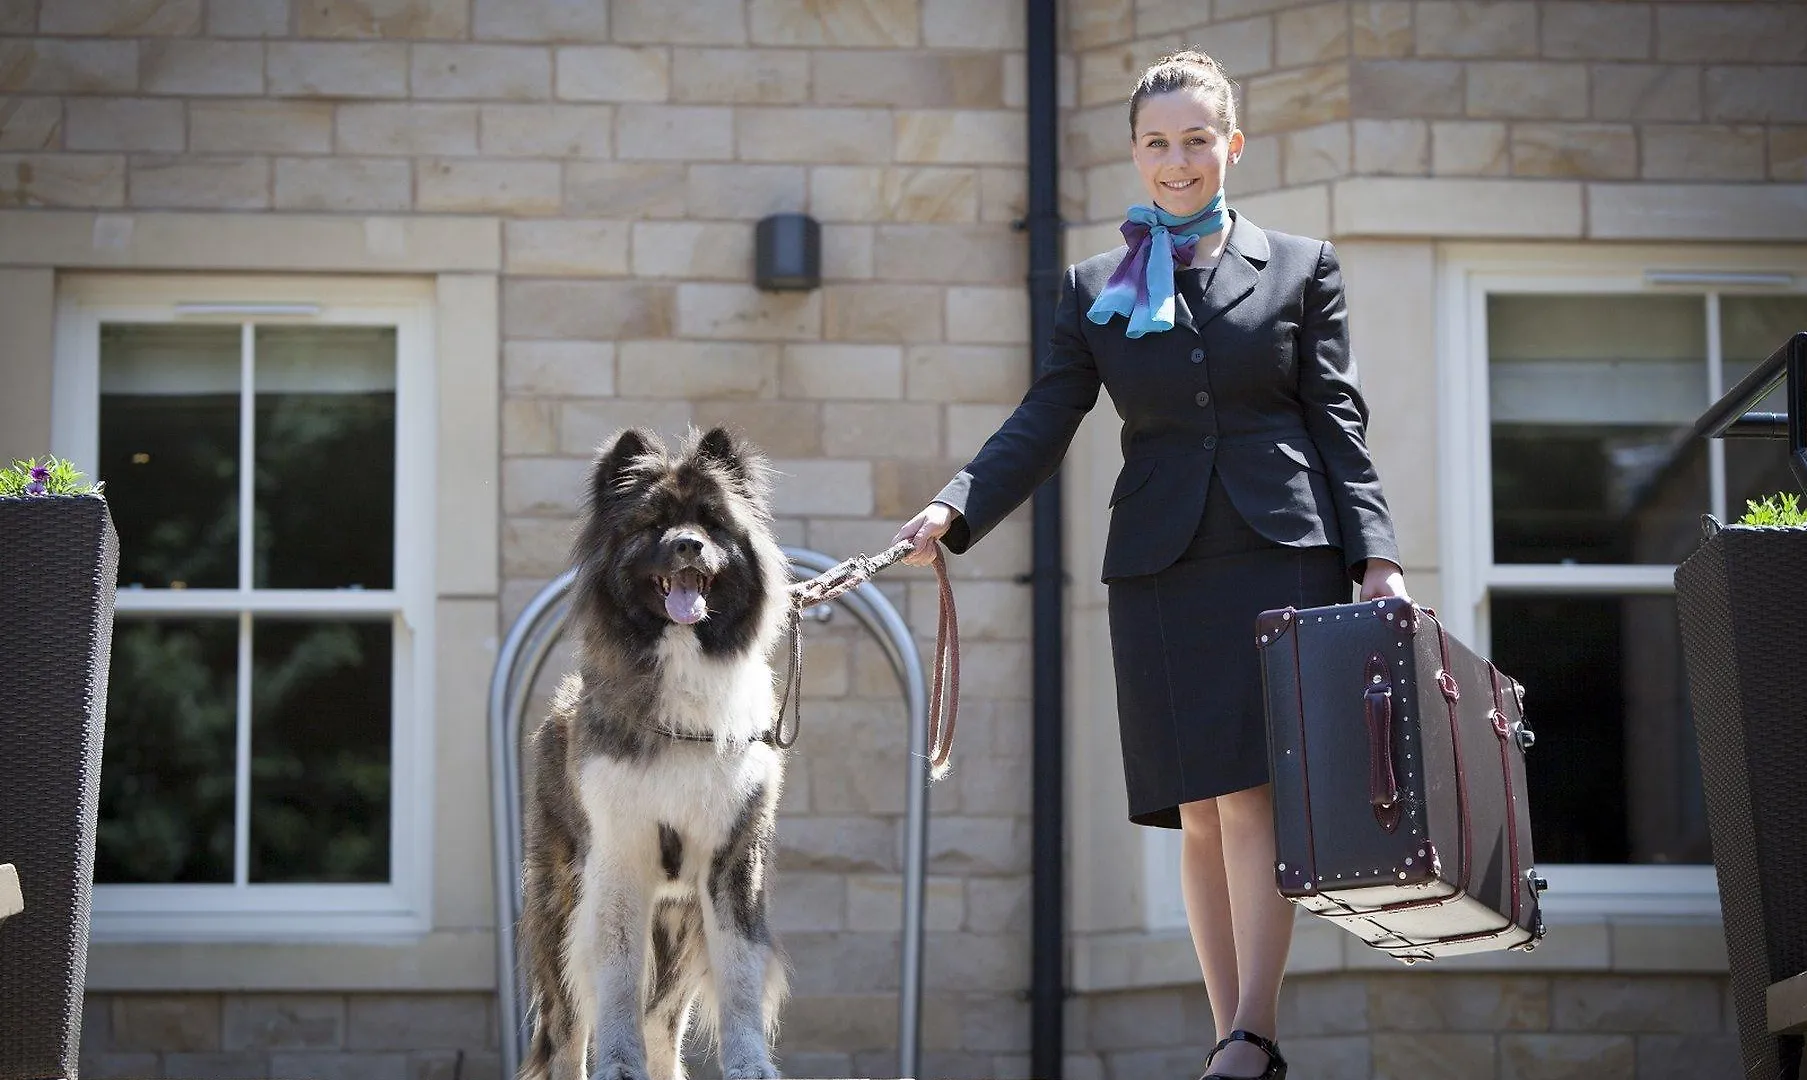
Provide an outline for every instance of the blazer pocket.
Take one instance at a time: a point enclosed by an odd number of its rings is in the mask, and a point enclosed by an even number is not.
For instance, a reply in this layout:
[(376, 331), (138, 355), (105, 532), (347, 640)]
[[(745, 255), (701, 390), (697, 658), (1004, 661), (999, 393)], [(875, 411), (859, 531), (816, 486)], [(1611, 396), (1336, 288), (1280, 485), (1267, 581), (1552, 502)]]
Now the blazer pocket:
[(1274, 447), (1283, 456), (1297, 465), (1315, 472), (1322, 473), (1326, 471), (1322, 462), (1317, 457), (1315, 451), (1300, 448), (1288, 442), (1277, 442)]
[(1127, 461), (1122, 468), (1110, 494), (1108, 506), (1114, 507), (1123, 499), (1144, 485), (1152, 475), (1157, 462), (1152, 457)]

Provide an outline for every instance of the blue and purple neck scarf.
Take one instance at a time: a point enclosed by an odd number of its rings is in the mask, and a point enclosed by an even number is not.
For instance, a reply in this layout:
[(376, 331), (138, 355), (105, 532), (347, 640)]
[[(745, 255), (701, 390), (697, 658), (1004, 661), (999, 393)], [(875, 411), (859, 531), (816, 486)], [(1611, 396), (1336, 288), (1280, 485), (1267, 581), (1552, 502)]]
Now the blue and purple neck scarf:
[(1089, 320), (1102, 326), (1117, 314), (1128, 318), (1127, 336), (1131, 338), (1172, 329), (1175, 324), (1175, 268), (1189, 262), (1199, 239), (1222, 230), (1228, 221), (1221, 188), (1206, 207), (1193, 217), (1179, 218), (1155, 206), (1132, 205), (1120, 229), (1130, 250), (1086, 314)]

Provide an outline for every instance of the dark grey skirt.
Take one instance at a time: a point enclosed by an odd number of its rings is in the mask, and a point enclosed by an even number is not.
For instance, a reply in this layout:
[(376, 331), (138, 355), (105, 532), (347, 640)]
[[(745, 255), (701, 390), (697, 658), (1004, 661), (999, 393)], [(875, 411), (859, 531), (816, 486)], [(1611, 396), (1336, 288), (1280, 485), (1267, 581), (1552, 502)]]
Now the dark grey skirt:
[(1178, 829), (1180, 804), (1256, 787), (1269, 782), (1265, 715), (1254, 627), (1259, 612), (1289, 605), (1301, 608), (1348, 602), (1352, 592), (1341, 549), (1330, 547), (1295, 548), (1278, 545), (1255, 532), (1237, 513), (1214, 473), (1201, 520), (1191, 545), (1175, 564), (1156, 574), (1120, 580), (1108, 586), (1110, 627), (1130, 821), (1143, 825)]

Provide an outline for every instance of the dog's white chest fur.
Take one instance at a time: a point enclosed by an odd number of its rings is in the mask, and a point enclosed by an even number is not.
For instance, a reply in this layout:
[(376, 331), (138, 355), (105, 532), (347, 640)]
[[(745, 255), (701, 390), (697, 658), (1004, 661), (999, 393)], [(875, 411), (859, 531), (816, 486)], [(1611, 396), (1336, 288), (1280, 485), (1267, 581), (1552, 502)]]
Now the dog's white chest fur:
[(747, 803), (762, 790), (776, 786), (782, 772), (776, 750), (758, 741), (724, 753), (708, 743), (677, 744), (648, 762), (597, 757), (586, 760), (579, 773), (579, 799), (590, 829), (591, 860), (613, 865), (596, 867), (601, 872), (629, 873), (648, 880), (664, 872), (658, 860), (657, 835), (661, 824), (677, 832), (685, 845), (687, 865), (694, 856), (708, 856), (721, 847)]
[(764, 735), (775, 722), (772, 671), (768, 665), (742, 656), (724, 660), (705, 656), (695, 633), (684, 627), (667, 629), (656, 651), (661, 680), (660, 711), (654, 723), (668, 730), (690, 735), (713, 735), (722, 748), (751, 741)]

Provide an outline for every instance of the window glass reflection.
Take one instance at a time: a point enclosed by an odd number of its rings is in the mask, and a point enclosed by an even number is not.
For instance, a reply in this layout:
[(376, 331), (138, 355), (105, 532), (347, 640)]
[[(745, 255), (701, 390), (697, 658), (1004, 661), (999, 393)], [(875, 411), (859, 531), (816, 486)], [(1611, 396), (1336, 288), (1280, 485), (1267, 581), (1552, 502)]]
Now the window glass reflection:
[(392, 647), (392, 623), (271, 619), (256, 619), (253, 631), (253, 688), (250, 880), (256, 882), (380, 882), (389, 880)]
[(1491, 600), (1494, 663), (1526, 686), (1525, 716), (1538, 739), (1526, 758), (1535, 852), (1542, 863), (1705, 863), (1711, 855), (1675, 605), (1673, 596), (1496, 596)]
[(231, 883), (233, 879), (237, 705), (238, 618), (120, 618), (114, 628), (110, 658), (95, 874), (97, 883)]
[(119, 588), (237, 588), (238, 576), (241, 349), (239, 327), (111, 324), (101, 327), (99, 362), (100, 396), (98, 478), (105, 481), (109, 506), (120, 541)]
[(256, 507), (254, 581), (257, 588), (389, 588), (393, 587), (396, 417), (395, 331), (391, 328), (345, 327), (259, 327), (256, 333)]
[(1488, 304), (1494, 562), (1501, 563), (1674, 563), (1697, 544), (1699, 515), (1710, 509), (1706, 447), (1687, 433), (1707, 402), (1704, 308), (1700, 297), (1620, 295), (1572, 296), (1493, 295)]

